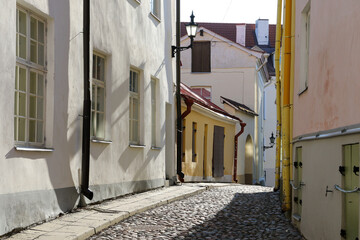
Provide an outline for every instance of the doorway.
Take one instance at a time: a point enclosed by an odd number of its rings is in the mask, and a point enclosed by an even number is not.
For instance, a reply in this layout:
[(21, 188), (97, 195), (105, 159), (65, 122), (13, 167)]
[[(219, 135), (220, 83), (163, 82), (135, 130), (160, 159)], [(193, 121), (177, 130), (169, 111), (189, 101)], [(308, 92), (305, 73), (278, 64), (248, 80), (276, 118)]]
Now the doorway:
[(213, 173), (213, 177), (223, 177), (224, 175), (224, 127), (216, 126), (214, 126), (213, 150), (213, 158), (212, 165)]
[(245, 184), (253, 185), (253, 172), (254, 166), (253, 168), (254, 162), (254, 147), (252, 139), (250, 135), (248, 135), (246, 139), (245, 148)]

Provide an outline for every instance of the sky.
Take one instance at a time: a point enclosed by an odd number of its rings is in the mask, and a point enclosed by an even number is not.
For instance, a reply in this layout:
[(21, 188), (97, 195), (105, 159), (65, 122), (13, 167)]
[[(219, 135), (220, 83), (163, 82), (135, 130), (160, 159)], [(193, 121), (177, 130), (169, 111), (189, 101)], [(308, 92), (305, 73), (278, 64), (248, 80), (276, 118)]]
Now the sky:
[(191, 12), (194, 11), (195, 18), (194, 22), (210, 22), (233, 23), (254, 23), (258, 19), (269, 19), (269, 23), (276, 24), (277, 0), (180, 0), (181, 8), (181, 21), (186, 22), (190, 21)]

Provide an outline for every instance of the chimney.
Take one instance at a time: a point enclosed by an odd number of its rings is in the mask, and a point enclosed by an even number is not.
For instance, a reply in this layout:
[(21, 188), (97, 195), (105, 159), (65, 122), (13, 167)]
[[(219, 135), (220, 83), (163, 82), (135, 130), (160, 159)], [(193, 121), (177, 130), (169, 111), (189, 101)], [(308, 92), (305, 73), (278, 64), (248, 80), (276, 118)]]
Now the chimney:
[(269, 45), (269, 20), (267, 19), (259, 19), (256, 21), (256, 25), (255, 32), (258, 44), (259, 45)]
[(246, 32), (246, 24), (242, 24), (240, 25), (236, 25), (236, 43), (240, 44), (241, 45), (245, 46)]

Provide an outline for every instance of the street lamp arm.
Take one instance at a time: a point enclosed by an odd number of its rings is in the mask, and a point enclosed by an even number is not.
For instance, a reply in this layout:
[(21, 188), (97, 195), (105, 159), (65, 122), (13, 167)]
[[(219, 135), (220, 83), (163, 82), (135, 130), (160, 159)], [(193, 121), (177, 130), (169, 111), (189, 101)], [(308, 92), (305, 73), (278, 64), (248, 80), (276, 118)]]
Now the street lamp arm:
[(192, 43), (188, 46), (184, 47), (180, 47), (172, 46), (172, 57), (175, 57), (175, 54), (179, 52), (187, 49), (192, 48)]

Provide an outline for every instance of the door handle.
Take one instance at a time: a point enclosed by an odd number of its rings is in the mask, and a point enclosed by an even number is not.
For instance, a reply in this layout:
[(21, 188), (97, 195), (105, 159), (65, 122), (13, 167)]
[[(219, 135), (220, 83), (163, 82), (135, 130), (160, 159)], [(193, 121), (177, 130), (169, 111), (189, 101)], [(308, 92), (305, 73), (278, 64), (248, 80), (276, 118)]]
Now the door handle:
[(359, 171), (359, 166), (353, 166), (353, 171), (355, 175), (359, 176), (359, 173), (358, 175)]
[(341, 174), (341, 175), (345, 176), (345, 167), (343, 166), (339, 166), (339, 169), (338, 169)]

